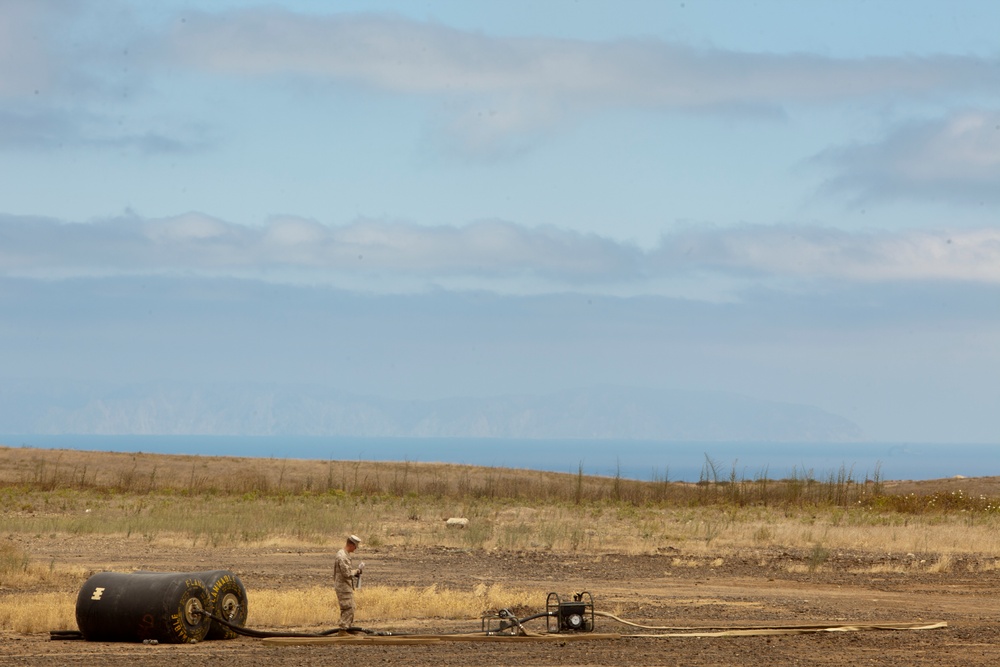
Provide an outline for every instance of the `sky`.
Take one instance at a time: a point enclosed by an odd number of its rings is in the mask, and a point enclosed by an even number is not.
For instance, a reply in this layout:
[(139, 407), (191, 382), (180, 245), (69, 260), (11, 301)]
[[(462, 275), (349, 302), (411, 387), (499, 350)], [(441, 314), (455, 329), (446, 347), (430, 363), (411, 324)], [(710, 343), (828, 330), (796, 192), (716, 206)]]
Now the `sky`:
[(1000, 42), (1000, 4), (968, 1), (606, 1), (244, 2), (0, 0), (0, 382), (125, 384), (151, 381), (312, 383), (372, 395), (411, 399), (541, 393), (598, 385), (721, 391), (819, 407), (855, 421), (873, 441), (1000, 442)]

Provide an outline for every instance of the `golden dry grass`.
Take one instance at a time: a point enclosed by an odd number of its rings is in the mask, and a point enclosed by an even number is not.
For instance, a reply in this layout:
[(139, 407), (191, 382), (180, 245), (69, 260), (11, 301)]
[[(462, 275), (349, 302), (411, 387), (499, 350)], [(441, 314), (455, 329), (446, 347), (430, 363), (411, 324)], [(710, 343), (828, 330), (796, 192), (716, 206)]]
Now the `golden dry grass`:
[(971, 522), (967, 514), (941, 514), (908, 516), (859, 510), (843, 512), (810, 512), (789, 516), (785, 512), (751, 510), (725, 514), (706, 510), (688, 521), (683, 520), (690, 513), (665, 514), (656, 532), (677, 536), (679, 542), (686, 543), (685, 552), (715, 552), (721, 549), (753, 545), (803, 548), (818, 543), (829, 549), (842, 550), (913, 552), (923, 553), (942, 552), (987, 554), (1000, 552), (1000, 517), (990, 513)]
[(941, 573), (951, 572), (954, 565), (953, 556), (949, 553), (944, 553), (939, 556), (937, 560), (928, 567), (928, 572)]
[[(357, 607), (356, 621), (360, 624), (376, 622), (434, 618), (443, 619), (467, 619), (480, 617), (483, 613), (503, 608), (544, 607), (547, 595), (544, 591), (516, 590), (497, 584), (489, 586), (480, 584), (469, 590), (440, 589), (436, 586), (422, 587), (394, 587), (374, 586), (360, 589), (355, 595)], [(266, 590), (254, 593), (248, 603), (250, 611), (248, 625), (260, 628), (319, 627), (334, 627), (339, 619), (339, 606), (335, 592), (329, 586), (316, 586), (311, 588), (287, 590)]]
[(76, 630), (75, 608), (76, 594), (47, 592), (49, 593), (7, 594), (0, 595), (0, 630), (17, 632), (23, 634), (48, 632), (54, 630)]

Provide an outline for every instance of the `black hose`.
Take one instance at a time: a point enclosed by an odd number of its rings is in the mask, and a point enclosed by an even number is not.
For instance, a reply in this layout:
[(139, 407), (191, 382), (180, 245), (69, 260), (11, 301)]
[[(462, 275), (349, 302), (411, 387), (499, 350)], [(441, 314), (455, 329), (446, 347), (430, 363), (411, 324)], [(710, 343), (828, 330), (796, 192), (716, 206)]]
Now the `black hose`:
[[(490, 631), (486, 634), (493, 635), (497, 635), (504, 634), (504, 631), (515, 627), (522, 635), (527, 635), (527, 630), (523, 627), (523, 623), (545, 617), (556, 615), (552, 612), (547, 611), (530, 616), (523, 619), (519, 619), (505, 610), (507, 615), (501, 615), (500, 618), (503, 623), (499, 629), (500, 630)], [(476, 633), (454, 633), (458, 635), (473, 634)]]
[(539, 613), (519, 620), (520, 623), (524, 623), (530, 621), (535, 620), (539, 618), (550, 616), (556, 616), (555, 612), (550, 612), (546, 611), (546, 612)]
[(344, 630), (348, 632), (360, 632), (367, 635), (380, 636), (405, 636), (398, 633), (383, 631), (372, 630), (354, 626), (345, 629), (336, 628), (315, 633), (283, 632), (263, 631), (255, 630), (234, 624), (227, 620), (203, 610), (201, 613), (224, 625), (238, 634), (254, 638), (289, 637), (307, 638), (312, 637), (324, 637), (336, 634)]

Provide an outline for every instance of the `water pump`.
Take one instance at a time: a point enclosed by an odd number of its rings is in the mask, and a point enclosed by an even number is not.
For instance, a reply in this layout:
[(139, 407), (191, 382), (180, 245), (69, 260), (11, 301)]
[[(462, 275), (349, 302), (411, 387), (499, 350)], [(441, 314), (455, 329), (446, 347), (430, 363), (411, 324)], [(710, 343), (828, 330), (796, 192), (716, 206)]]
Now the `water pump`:
[(592, 632), (594, 628), (594, 613), (593, 598), (589, 592), (584, 591), (573, 595), (571, 601), (561, 601), (557, 593), (553, 592), (548, 595), (546, 605), (546, 628), (549, 633), (574, 632)]

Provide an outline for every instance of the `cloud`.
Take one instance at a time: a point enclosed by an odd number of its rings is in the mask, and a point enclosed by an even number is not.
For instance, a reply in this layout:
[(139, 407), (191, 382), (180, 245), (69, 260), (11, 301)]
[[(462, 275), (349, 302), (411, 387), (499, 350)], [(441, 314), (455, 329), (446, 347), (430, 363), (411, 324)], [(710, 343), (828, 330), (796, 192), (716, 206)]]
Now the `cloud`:
[(0, 216), (0, 275), (35, 277), (183, 274), (247, 277), (273, 282), (318, 282), (378, 291), (424, 289), (434, 285), (505, 292), (582, 290), (624, 294), (658, 293), (662, 286), (687, 280), (709, 284), (709, 277), (726, 278), (735, 291), (766, 281), (806, 287), (816, 282), (877, 283), (934, 281), (1000, 284), (1000, 230), (990, 228), (861, 232), (788, 225), (688, 229), (666, 234), (656, 248), (645, 250), (613, 239), (551, 227), (530, 228), (505, 221), (481, 221), (462, 226), (424, 226), (407, 222), (364, 219), (336, 227), (293, 216), (274, 217), (261, 226), (248, 227), (194, 212), (168, 218), (147, 219), (131, 214), (114, 219), (84, 223), (67, 223), (49, 219)]
[(459, 227), (427, 227), (410, 223), (363, 219), (345, 226), (327, 226), (311, 220), (289, 216), (272, 218), (260, 227), (246, 227), (194, 212), (164, 219), (144, 219), (134, 215), (90, 223), (68, 223), (47, 219), (0, 216), (0, 271), (14, 275), (149, 273), (197, 271), (232, 275), (265, 274), (271, 271), (298, 271), (312, 275), (383, 274), (432, 278), (462, 276), (480, 277), (535, 276), (560, 280), (568, 283), (617, 280), (633, 276), (638, 266), (639, 249), (601, 237), (548, 227), (531, 229), (501, 221), (482, 221)]
[(1000, 111), (969, 110), (953, 114), (944, 118), (904, 125), (888, 134), (882, 141), (828, 150), (815, 158), (819, 163), (831, 165), (840, 172), (825, 185), (829, 191), (852, 193), (862, 201), (899, 198), (942, 200), (969, 204), (1000, 203)]
[(64, 103), (76, 106), (121, 99), (124, 94), (142, 87), (146, 78), (148, 62), (143, 55), (154, 40), (153, 33), (142, 26), (128, 4), (114, 0), (99, 4), (60, 0), (33, 0), (27, 3), (16, 0), (0, 0), (0, 100), (30, 100), (54, 105)]
[(836, 59), (804, 54), (777, 55), (690, 47), (650, 38), (600, 41), (529, 37), (499, 37), (385, 15), (365, 14), (303, 15), (269, 8), (220, 14), (196, 13), (173, 31), (170, 40), (178, 58), (197, 68), (248, 77), (297, 75), (334, 81), (347, 81), (394, 92), (514, 94), (586, 99), (592, 104), (616, 104), (669, 108), (698, 108), (724, 104), (759, 104), (840, 99), (889, 92), (918, 93), (986, 86), (995, 90), (999, 62), (957, 57)]
[(1000, 229), (910, 230), (895, 232), (852, 232), (841, 230), (788, 225), (748, 226), (715, 230), (697, 229), (665, 236), (659, 248), (651, 254), (651, 260), (661, 271), (676, 272), (687, 270), (710, 271), (779, 278), (835, 280), (858, 282), (931, 281), (937, 280), (1000, 283)]
[[(0, 99), (16, 97), (29, 97), (58, 85), (61, 64), (55, 54), (54, 46), (46, 37), (47, 27), (61, 22), (56, 3), (43, 0), (27, 3), (14, 0), (0, 0)], [(66, 7), (67, 13), (73, 13), (72, 6)]]
[(470, 154), (517, 153), (532, 136), (589, 113), (607, 109), (648, 109), (664, 111), (718, 111), (780, 114), (789, 103), (827, 104), (867, 97), (925, 96), (969, 90), (997, 92), (1000, 61), (950, 56), (838, 59), (806, 54), (769, 54), (694, 47), (651, 38), (596, 41), (539, 37), (501, 37), (388, 15), (366, 14), (298, 14), (277, 9), (254, 9), (220, 13), (192, 13), (174, 25), (166, 40), (165, 57), (197, 70), (229, 77), (316, 81), (334, 86), (346, 85), (437, 100), (441, 116), (434, 126), (456, 150)]
[(149, 44), (157, 42), (136, 21), (129, 7), (114, 1), (97, 5), (56, 0), (34, 0), (30, 2), (0, 0), (0, 150), (50, 150), (79, 146), (111, 150), (127, 150), (145, 154), (167, 154), (203, 150), (208, 144), (204, 131), (181, 127), (143, 127), (132, 129), (121, 121), (137, 98), (144, 96), (152, 76)]
[(45, 151), (78, 146), (130, 151), (145, 155), (200, 152), (212, 144), (199, 132), (190, 132), (187, 137), (179, 133), (172, 135), (151, 130), (136, 133), (124, 132), (111, 117), (82, 110), (70, 111), (37, 104), (23, 105), (9, 105), (6, 109), (0, 106), (0, 149), (28, 151), (35, 150)]
[(286, 88), (300, 81), (335, 89), (349, 87), (425, 99), (435, 111), (427, 126), (434, 137), (454, 153), (476, 157), (503, 157), (524, 152), (553, 130), (591, 114), (613, 109), (782, 115), (789, 104), (830, 104), (862, 98), (926, 97), (962, 92), (997, 93), (1000, 60), (949, 56), (840, 59), (800, 53), (772, 54), (697, 47), (651, 38), (603, 40), (498, 36), (385, 14), (299, 13), (272, 7), (213, 12), (187, 11), (159, 19), (139, 18), (135, 8), (119, 1), (94, 5), (43, 0), (30, 3), (0, 0), (0, 114), (26, 128), (16, 139), (0, 137), (0, 148), (46, 147), (81, 144), (117, 148), (127, 146), (147, 153), (198, 150), (207, 143), (177, 127), (125, 130), (116, 125), (123, 109), (135, 109), (135, 100), (166, 80), (194, 72), (234, 80), (271, 81)]
[(49, 149), (56, 148), (70, 142), (77, 142), (78, 133), (78, 119), (47, 109), (37, 109), (30, 111), (17, 111), (0, 107), (0, 148), (35, 149)]

